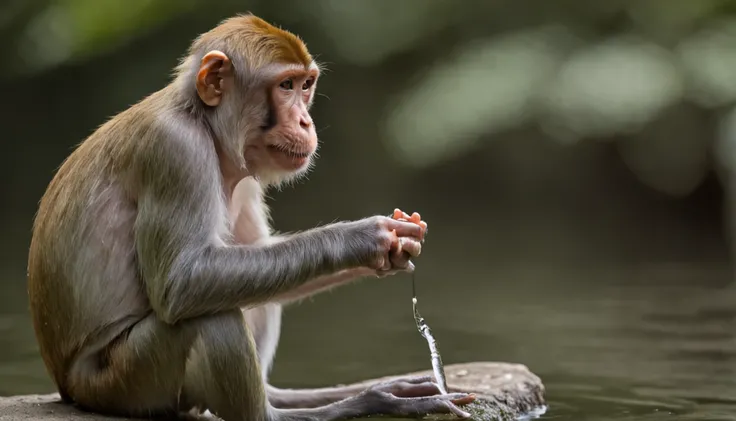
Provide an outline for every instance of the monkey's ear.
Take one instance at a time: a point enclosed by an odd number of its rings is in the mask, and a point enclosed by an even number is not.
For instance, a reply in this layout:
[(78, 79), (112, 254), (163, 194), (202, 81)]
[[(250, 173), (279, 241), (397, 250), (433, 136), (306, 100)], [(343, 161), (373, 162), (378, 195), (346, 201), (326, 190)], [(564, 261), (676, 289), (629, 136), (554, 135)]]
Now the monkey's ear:
[(230, 59), (221, 51), (214, 50), (209, 52), (202, 58), (200, 66), (196, 79), (196, 88), (199, 96), (203, 102), (209, 106), (216, 106), (220, 103), (222, 94), (225, 89), (230, 83), (232, 75), (232, 65)]

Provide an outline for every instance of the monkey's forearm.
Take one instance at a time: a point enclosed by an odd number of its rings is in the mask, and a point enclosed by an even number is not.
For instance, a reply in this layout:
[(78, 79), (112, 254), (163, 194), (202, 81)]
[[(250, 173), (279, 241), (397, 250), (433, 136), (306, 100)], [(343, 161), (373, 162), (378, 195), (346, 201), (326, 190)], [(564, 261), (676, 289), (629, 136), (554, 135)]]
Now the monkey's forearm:
[[(360, 268), (355, 268), (345, 269), (338, 272), (320, 276), (311, 279), (297, 287), (277, 295), (274, 299), (282, 304), (286, 304), (306, 298), (326, 291), (335, 287), (349, 282), (361, 277), (371, 276), (376, 274), (375, 270), (365, 267)], [(257, 244), (264, 244), (273, 245), (287, 240), (294, 234), (280, 234), (270, 236), (260, 240)]]
[(361, 277), (376, 275), (375, 271), (369, 268), (354, 268), (350, 269), (346, 269), (336, 273), (320, 276), (310, 280), (294, 289), (290, 290), (275, 297), (275, 299), (283, 304), (287, 304), (291, 302), (300, 300), (326, 291), (339, 285), (347, 283)]
[(347, 224), (336, 224), (290, 236), (282, 241), (264, 245), (221, 247), (211, 246), (197, 253), (182, 253), (164, 280), (152, 280), (150, 287), (152, 302), (164, 319), (171, 322), (237, 307), (248, 307), (264, 303), (276, 296), (292, 290), (312, 279), (359, 265), (358, 257), (346, 234)]

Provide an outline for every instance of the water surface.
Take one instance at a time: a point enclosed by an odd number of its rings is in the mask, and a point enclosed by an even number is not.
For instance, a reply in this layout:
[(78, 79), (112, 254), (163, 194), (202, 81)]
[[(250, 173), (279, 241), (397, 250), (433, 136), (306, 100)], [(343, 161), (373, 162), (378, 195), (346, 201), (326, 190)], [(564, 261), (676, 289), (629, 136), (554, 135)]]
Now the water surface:
[[(439, 342), (445, 364), (483, 360), (524, 363), (544, 381), (550, 407), (543, 419), (568, 420), (736, 420), (736, 293), (728, 284), (730, 273), (727, 267), (687, 264), (575, 268), (530, 266), (538, 269), (522, 269), (519, 263), (489, 268), (481, 262), (467, 268), (463, 276), (456, 275), (439, 259), (426, 257), (417, 273), (418, 295), (423, 313)], [(405, 275), (351, 285), (289, 308), (284, 318), (284, 330), (273, 374), (273, 383), (288, 387), (317, 386), (430, 368), (426, 341), (417, 332), (412, 315), (410, 277)], [(52, 392), (53, 388), (39, 360), (28, 316), (22, 283), (0, 286), (0, 395)]]

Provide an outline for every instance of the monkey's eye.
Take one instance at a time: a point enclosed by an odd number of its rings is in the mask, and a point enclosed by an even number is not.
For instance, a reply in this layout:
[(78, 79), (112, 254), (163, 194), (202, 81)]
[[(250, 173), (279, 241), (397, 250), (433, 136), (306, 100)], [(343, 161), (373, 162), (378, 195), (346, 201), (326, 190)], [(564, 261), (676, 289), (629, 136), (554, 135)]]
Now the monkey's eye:
[(293, 88), (293, 81), (289, 79), (284, 81), (279, 85), (282, 89), (288, 90), (292, 90)]
[(311, 78), (306, 80), (302, 87), (303, 90), (305, 91), (310, 89), (314, 82), (314, 78)]

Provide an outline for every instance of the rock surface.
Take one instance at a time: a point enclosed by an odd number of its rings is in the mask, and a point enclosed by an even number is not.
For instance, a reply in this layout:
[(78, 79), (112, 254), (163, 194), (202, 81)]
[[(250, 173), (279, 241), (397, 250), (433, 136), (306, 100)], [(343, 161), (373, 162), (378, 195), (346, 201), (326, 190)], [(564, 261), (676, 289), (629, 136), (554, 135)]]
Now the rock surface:
[[(477, 401), (463, 408), (471, 413), (475, 421), (506, 420), (516, 419), (522, 416), (537, 416), (545, 410), (544, 387), (540, 379), (523, 365), (515, 364), (487, 362), (473, 362), (461, 364), (446, 365), (445, 370), (450, 392), (476, 393)], [(126, 418), (112, 418), (82, 411), (75, 407), (61, 403), (58, 394), (32, 395), (0, 398), (0, 421), (19, 421), (24, 420), (59, 421), (93, 420), (98, 421), (121, 421)], [(398, 376), (390, 376), (362, 382), (368, 384), (387, 380)], [(430, 370), (406, 374), (400, 377), (431, 374)], [(432, 418), (430, 419), (453, 419), (452, 415)]]

